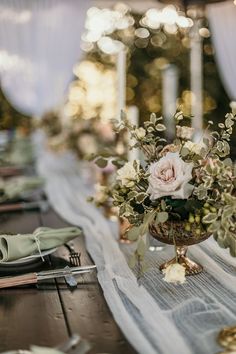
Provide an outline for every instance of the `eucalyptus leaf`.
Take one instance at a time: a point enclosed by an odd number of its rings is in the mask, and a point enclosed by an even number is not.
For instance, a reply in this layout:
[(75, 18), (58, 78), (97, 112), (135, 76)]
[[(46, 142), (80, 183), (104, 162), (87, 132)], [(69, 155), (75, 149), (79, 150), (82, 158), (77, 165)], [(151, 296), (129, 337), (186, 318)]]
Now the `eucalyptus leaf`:
[(179, 121), (183, 119), (184, 118), (183, 113), (184, 112), (180, 111), (176, 113), (174, 117), (177, 121)]
[(160, 123), (159, 122), (156, 126), (156, 130), (159, 131), (165, 131), (166, 129), (165, 125), (164, 125)]
[(208, 148), (209, 144), (209, 139), (205, 137), (203, 138), (203, 142)]
[(184, 147), (183, 147), (180, 152), (180, 153), (182, 157), (187, 157), (185, 156), (189, 155), (190, 151), (188, 148)]
[(154, 131), (155, 130), (154, 127), (150, 126), (147, 128), (148, 133), (149, 132), (150, 133)]
[(145, 193), (138, 193), (140, 194), (136, 195), (136, 201), (139, 203), (143, 203), (143, 201), (147, 198), (147, 194)]
[(234, 121), (235, 120), (231, 119), (231, 117), (227, 117), (225, 121), (225, 126), (228, 128), (232, 127), (234, 125)]
[(218, 126), (219, 128), (224, 129), (225, 127), (226, 126), (222, 123), (219, 123)]
[(231, 256), (236, 257), (236, 238), (235, 234), (230, 233), (232, 234), (228, 237), (229, 241), (229, 248)]
[(142, 273), (144, 273), (148, 271), (150, 267), (148, 264), (143, 263), (142, 265), (141, 263), (141, 269)]
[(129, 262), (128, 263), (130, 268), (134, 268), (136, 264), (137, 260), (135, 255), (133, 255), (129, 258)]
[(166, 203), (162, 198), (161, 203), (161, 207), (164, 212), (166, 209)]
[(144, 239), (140, 239), (138, 243), (137, 249), (136, 251), (139, 256), (144, 256), (144, 255), (146, 251), (146, 245), (143, 240)]
[(102, 158), (98, 158), (95, 162), (97, 166), (101, 168), (105, 168), (107, 166), (108, 162), (108, 161)]
[(224, 166), (228, 166), (232, 167), (233, 162), (232, 161), (230, 158), (226, 158), (223, 162)]
[(203, 217), (202, 222), (205, 223), (212, 223), (216, 221), (218, 217), (216, 213), (209, 213)]
[(128, 193), (128, 199), (130, 199), (130, 200), (136, 197), (138, 193), (139, 192), (133, 191), (132, 191)]
[(168, 219), (169, 216), (167, 212), (164, 211), (162, 212), (157, 213), (156, 221), (159, 223), (165, 223)]
[(127, 236), (130, 241), (135, 241), (139, 238), (140, 234), (140, 231), (141, 227), (139, 226), (132, 226), (132, 228), (127, 232)]
[(207, 188), (202, 185), (201, 185), (194, 191), (194, 195), (195, 194), (197, 195), (199, 200), (202, 200), (207, 198)]
[(150, 123), (151, 121), (154, 125), (156, 121), (156, 114), (155, 113), (151, 113), (150, 118)]
[(220, 226), (220, 222), (218, 221), (216, 221), (211, 224), (209, 226), (207, 230), (209, 231), (207, 232), (211, 232), (213, 233), (217, 232), (218, 229), (219, 231)]

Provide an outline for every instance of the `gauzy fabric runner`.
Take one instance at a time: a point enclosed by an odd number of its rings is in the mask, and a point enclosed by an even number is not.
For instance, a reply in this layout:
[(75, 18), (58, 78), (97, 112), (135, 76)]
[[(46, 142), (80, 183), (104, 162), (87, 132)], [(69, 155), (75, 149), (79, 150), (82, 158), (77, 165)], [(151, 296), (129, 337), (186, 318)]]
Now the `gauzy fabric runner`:
[(158, 268), (159, 264), (173, 256), (173, 247), (166, 246), (159, 252), (148, 252), (147, 259), (149, 269), (138, 283), (134, 273), (127, 265), (127, 249), (122, 251), (117, 240), (118, 232), (111, 223), (103, 217), (97, 208), (85, 201), (88, 193), (79, 171), (78, 164), (72, 156), (58, 156), (48, 153), (39, 155), (38, 166), (39, 173), (46, 179), (46, 191), (53, 208), (68, 222), (81, 226), (85, 234), (87, 248), (98, 268), (98, 279), (103, 290), (104, 295), (116, 321), (127, 338), (140, 354), (198, 354), (215, 353), (221, 349), (216, 342), (216, 335), (223, 326), (236, 324), (236, 260), (230, 256), (227, 250), (220, 249), (215, 241), (211, 239), (199, 245), (192, 246), (189, 251), (189, 255), (204, 266), (204, 272), (199, 275), (187, 278), (186, 284), (177, 286), (163, 282), (163, 277)]

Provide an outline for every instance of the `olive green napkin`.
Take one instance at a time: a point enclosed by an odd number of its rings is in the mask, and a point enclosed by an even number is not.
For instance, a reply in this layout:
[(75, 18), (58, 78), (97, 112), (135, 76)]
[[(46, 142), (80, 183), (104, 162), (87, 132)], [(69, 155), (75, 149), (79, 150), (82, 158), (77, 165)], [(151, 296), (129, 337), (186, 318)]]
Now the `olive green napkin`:
[(31, 164), (34, 160), (34, 152), (32, 143), (31, 138), (26, 136), (26, 137), (18, 133), (16, 135), (11, 143), (10, 150), (7, 154), (6, 157), (7, 161), (12, 164), (22, 166)]
[(44, 184), (44, 179), (40, 177), (34, 176), (21, 176), (17, 177), (11, 178), (7, 180), (0, 179), (0, 202), (1, 202), (14, 198), (19, 197), (24, 193), (35, 190), (36, 189), (40, 187)]
[(62, 352), (55, 349), (49, 348), (44, 347), (32, 346), (30, 350), (30, 351), (25, 350), (19, 351), (20, 350), (14, 351), (10, 351), (2, 353), (3, 354), (20, 354), (18, 353), (27, 354), (63, 354)]
[(58, 247), (64, 244), (73, 239), (81, 234), (81, 229), (76, 227), (70, 227), (58, 229), (54, 229), (46, 227), (39, 227), (31, 234), (4, 235), (0, 235), (0, 263), (2, 262), (13, 261), (21, 258), (32, 255), (40, 251), (44, 251), (53, 248)]

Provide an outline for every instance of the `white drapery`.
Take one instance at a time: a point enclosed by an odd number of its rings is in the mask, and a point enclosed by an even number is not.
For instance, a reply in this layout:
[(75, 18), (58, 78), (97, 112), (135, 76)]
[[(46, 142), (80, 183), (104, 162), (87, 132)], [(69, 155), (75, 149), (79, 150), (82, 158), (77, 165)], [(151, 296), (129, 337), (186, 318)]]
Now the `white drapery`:
[(87, 8), (89, 7), (90, 1), (86, 0), (68, 0), (1, 0), (0, 5), (0, 76), (2, 89), (6, 96), (15, 108), (24, 114), (40, 116), (47, 111), (52, 109), (59, 105), (62, 101), (67, 87), (72, 77), (72, 72), (73, 66), (78, 59), (81, 53), (80, 46), (80, 39), (84, 26), (84, 22)]
[(215, 48), (216, 56), (216, 60), (218, 64), (218, 68), (225, 88), (231, 100), (236, 100), (236, 66), (235, 62), (236, 58), (236, 43), (235, 39), (236, 27), (236, 7), (232, 0), (223, 2), (207, 6), (207, 14), (209, 21), (212, 34), (213, 42)]

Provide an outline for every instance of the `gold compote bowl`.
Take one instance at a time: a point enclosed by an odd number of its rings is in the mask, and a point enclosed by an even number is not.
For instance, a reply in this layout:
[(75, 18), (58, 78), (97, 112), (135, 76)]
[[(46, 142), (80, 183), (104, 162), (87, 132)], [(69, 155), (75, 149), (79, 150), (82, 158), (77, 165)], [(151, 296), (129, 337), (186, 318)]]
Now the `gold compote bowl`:
[(186, 275), (195, 275), (203, 271), (203, 266), (193, 261), (186, 255), (187, 253), (188, 246), (196, 244), (201, 242), (209, 238), (211, 234), (204, 230), (199, 233), (196, 232), (196, 225), (192, 223), (192, 227), (191, 231), (186, 231), (184, 228), (183, 222), (173, 221), (166, 221), (168, 222), (157, 224), (150, 224), (149, 229), (151, 236), (163, 243), (167, 244), (176, 245), (176, 257), (164, 263), (160, 267), (160, 271), (166, 268), (170, 265), (176, 263), (177, 260), (179, 264), (184, 266), (186, 270)]

